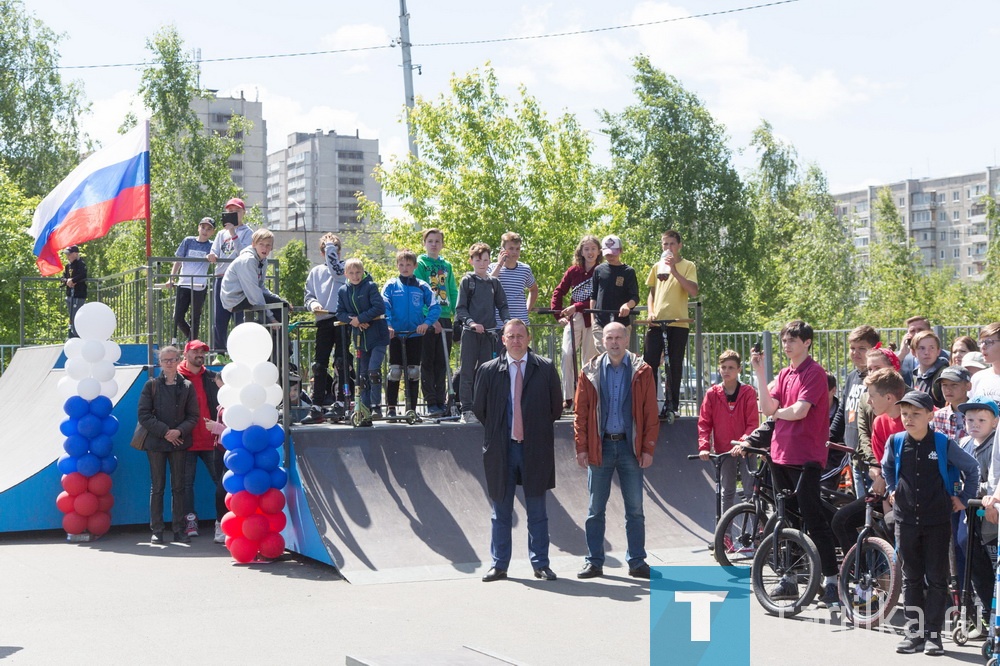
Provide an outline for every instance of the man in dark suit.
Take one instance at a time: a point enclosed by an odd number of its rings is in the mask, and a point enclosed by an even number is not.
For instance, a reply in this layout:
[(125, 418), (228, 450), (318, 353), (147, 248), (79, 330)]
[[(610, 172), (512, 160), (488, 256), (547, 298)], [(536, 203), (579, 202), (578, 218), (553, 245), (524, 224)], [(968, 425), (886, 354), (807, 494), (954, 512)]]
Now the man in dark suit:
[(503, 328), (505, 354), (482, 365), (476, 373), (474, 393), (473, 412), (485, 428), (484, 463), (488, 491), (492, 504), (491, 568), (483, 578), (484, 583), (506, 578), (512, 550), (511, 537), (513, 505), (516, 485), (523, 485), (527, 514), (529, 556), (536, 579), (555, 580), (556, 576), (549, 567), (549, 541), (546, 508), (546, 492), (555, 487), (554, 448), (554, 423), (562, 413), (561, 385), (556, 369), (550, 360), (529, 351), (530, 335), (523, 320), (513, 318)]

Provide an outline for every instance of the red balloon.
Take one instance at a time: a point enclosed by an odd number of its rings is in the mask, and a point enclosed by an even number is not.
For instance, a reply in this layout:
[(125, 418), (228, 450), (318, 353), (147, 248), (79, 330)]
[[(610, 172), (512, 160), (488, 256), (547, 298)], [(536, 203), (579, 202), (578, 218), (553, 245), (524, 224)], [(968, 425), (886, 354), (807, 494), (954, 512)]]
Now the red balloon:
[(243, 532), (243, 526), (244, 518), (237, 516), (233, 513), (229, 512), (222, 518), (220, 526), (224, 533), (225, 534), (230, 537), (235, 537), (242, 536)]
[(283, 513), (276, 513), (272, 514), (266, 514), (266, 519), (267, 517), (270, 532), (281, 532), (285, 527), (287, 523), (287, 516)]
[(112, 481), (111, 476), (103, 472), (99, 472), (99, 473), (91, 477), (88, 482), (88, 491), (99, 497), (109, 493), (112, 487)]
[(58, 509), (64, 513), (71, 513), (74, 509), (74, 497), (65, 491), (63, 491), (57, 496), (56, 503)]
[(256, 512), (258, 507), (258, 497), (244, 490), (238, 492), (232, 496), (231, 505), (231, 511), (238, 516), (248, 517)]
[(261, 496), (259, 502), (262, 512), (266, 514), (274, 514), (283, 510), (285, 506), (285, 496), (281, 491), (275, 488), (270, 488)]
[(71, 495), (75, 496), (87, 491), (88, 485), (88, 479), (78, 472), (62, 476), (62, 488)]
[(228, 551), (231, 547), (231, 544), (234, 538), (234, 537), (230, 536), (226, 536), (225, 539), (225, 546)]
[(74, 511), (84, 517), (90, 516), (98, 511), (99, 502), (97, 496), (89, 492), (84, 492), (74, 498)]
[(260, 540), (259, 545), (260, 554), (264, 557), (270, 559), (274, 559), (280, 557), (284, 551), (285, 542), (282, 536), (274, 532), (269, 532)]
[(243, 536), (248, 539), (256, 543), (268, 532), (268, 520), (263, 514), (255, 514), (245, 518), (242, 526)]
[(114, 505), (115, 501), (112, 494), (108, 493), (98, 497), (98, 511), (108, 513)]
[(69, 534), (81, 534), (87, 529), (87, 518), (75, 512), (70, 512), (65, 515), (62, 521), (63, 529)]
[(98, 511), (87, 518), (87, 531), (93, 535), (98, 536), (105, 534), (109, 529), (111, 525), (111, 517), (107, 512)]
[(225, 507), (226, 505), (227, 510), (232, 511), (231, 502), (233, 495), (233, 494), (227, 492), (224, 501)]
[(258, 552), (258, 545), (256, 541), (252, 541), (244, 537), (234, 537), (229, 545), (229, 549), (232, 556), (235, 560), (241, 563), (249, 563), (255, 558)]

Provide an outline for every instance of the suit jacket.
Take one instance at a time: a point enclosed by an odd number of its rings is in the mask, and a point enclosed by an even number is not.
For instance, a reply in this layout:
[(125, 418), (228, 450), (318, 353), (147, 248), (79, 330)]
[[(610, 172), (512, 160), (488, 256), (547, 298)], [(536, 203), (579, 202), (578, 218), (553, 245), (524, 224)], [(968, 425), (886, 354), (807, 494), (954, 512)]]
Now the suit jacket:
[[(524, 472), (518, 483), (523, 486), (526, 496), (537, 496), (555, 487), (554, 438), (554, 422), (560, 418), (562, 410), (562, 390), (557, 371), (550, 360), (529, 351), (526, 357), (521, 405), (524, 431)], [(507, 453), (510, 440), (510, 382), (507, 358), (505, 354), (480, 366), (476, 374), (474, 392), (473, 412), (484, 426), (484, 464), (488, 493), (491, 499), (497, 502), (504, 500), (507, 474)]]

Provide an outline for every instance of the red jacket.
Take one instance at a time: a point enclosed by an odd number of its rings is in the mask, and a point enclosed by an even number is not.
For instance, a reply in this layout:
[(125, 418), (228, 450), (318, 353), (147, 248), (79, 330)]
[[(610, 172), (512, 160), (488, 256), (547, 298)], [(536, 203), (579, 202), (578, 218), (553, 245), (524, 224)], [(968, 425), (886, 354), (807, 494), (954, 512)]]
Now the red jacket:
[(737, 390), (737, 397), (734, 403), (728, 403), (722, 383), (712, 386), (705, 395), (698, 421), (698, 451), (712, 451), (711, 443), (714, 439), (714, 453), (723, 453), (731, 451), (731, 440), (740, 440), (757, 428), (760, 422), (757, 404), (757, 396), (755, 390), (747, 384), (740, 384)]
[[(574, 421), (574, 437), (577, 453), (587, 452), (589, 465), (598, 466), (602, 463), (603, 435), (600, 431), (601, 418), (600, 401), (597, 390), (600, 378), (600, 364), (606, 354), (600, 354), (589, 361), (581, 371), (574, 399), (575, 412)], [(652, 368), (635, 354), (628, 351), (632, 369), (631, 387), (632, 401), (632, 427), (635, 453), (638, 460), (644, 452), (653, 455), (659, 432), (658, 408)]]
[[(589, 308), (589, 297), (582, 301), (577, 301), (572, 298), (572, 290), (581, 284), (591, 280), (597, 264), (588, 271), (586, 271), (575, 264), (567, 269), (552, 295), (550, 309), (563, 311), (564, 296), (570, 295), (572, 304), (577, 312), (582, 312), (585, 327), (591, 328), (591, 314), (582, 311)], [(561, 316), (555, 313), (554, 317), (558, 320)]]
[[(214, 449), (215, 443), (215, 436), (209, 431), (205, 422), (205, 418), (211, 418), (210, 401), (204, 383), (204, 375), (207, 371), (204, 365), (196, 374), (187, 364), (185, 360), (178, 365), (178, 372), (192, 383), (196, 396), (199, 409), (199, 418), (192, 432), (192, 446), (187, 450), (196, 451), (209, 451)], [(212, 381), (214, 382), (214, 375)]]

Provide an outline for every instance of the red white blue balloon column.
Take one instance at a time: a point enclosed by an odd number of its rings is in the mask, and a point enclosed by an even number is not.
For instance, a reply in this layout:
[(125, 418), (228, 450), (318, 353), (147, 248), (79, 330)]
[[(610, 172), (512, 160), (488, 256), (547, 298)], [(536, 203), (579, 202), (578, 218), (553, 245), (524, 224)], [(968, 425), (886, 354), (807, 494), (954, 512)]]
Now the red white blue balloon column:
[(59, 426), (64, 437), (64, 454), (58, 459), (57, 466), (62, 475), (62, 491), (56, 499), (57, 508), (64, 513), (63, 526), (68, 535), (83, 535), (100, 536), (107, 532), (111, 524), (110, 511), (114, 504), (111, 475), (117, 467), (117, 458), (112, 454), (113, 438), (119, 427), (119, 421), (112, 414), (112, 399), (118, 392), (114, 364), (120, 357), (121, 351), (117, 343), (109, 340), (116, 327), (116, 319), (112, 310), (102, 303), (94, 302), (85, 305), (78, 311), (75, 320), (76, 330), (81, 337), (69, 339), (64, 345), (66, 375), (59, 383), (59, 392), (66, 398), (63, 408), (67, 417)]
[(276, 366), (268, 360), (272, 347), (271, 336), (263, 326), (255, 323), (245, 323), (235, 327), (228, 339), (228, 350), (233, 362), (225, 366), (221, 374), (225, 385), (219, 390), (219, 404), (224, 408), (223, 421), (228, 426), (221, 439), (226, 452), (224, 460), (227, 470), (222, 482), (227, 491), (226, 504), (229, 510), (220, 523), (226, 537), (226, 545), (234, 559), (242, 563), (253, 561), (258, 555), (270, 559), (279, 557), (284, 551), (284, 540), (280, 533), (285, 528), (286, 518), (284, 514), (285, 498), (282, 490), (287, 482), (287, 472), (280, 466), (281, 458), (280, 449), (284, 442), (284, 430), (278, 422), (277, 406), (283, 398)]

